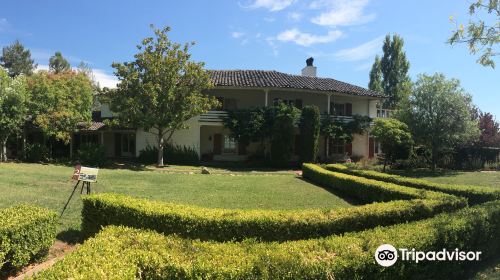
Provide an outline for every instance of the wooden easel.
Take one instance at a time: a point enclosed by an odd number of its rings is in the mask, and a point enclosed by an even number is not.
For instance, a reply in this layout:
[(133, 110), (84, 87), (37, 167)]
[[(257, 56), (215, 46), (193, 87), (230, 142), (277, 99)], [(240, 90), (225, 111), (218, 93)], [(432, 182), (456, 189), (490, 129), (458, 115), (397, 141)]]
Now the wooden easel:
[(81, 188), (81, 192), (79, 193), (83, 194), (84, 188), (86, 189), (86, 194), (90, 194), (91, 191), (90, 182), (78, 180), (76, 184), (73, 189), (73, 190), (62, 211), (60, 215), (61, 218), (63, 214), (72, 198), (74, 194), (80, 183), (81, 181), (82, 183)]

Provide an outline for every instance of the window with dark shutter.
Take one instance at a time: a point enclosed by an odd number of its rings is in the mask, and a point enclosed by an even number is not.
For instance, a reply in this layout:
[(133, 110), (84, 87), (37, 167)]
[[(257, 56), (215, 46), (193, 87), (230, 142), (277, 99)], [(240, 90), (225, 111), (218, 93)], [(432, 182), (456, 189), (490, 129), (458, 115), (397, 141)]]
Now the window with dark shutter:
[(348, 116), (352, 116), (352, 104), (350, 103), (346, 103), (345, 106), (345, 115)]

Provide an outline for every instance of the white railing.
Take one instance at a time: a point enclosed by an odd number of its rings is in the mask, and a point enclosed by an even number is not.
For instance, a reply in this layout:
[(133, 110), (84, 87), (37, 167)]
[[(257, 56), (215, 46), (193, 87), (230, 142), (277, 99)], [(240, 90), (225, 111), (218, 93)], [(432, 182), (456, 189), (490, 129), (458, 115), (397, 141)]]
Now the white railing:
[(225, 117), (226, 118), (228, 115), (229, 114), (225, 111), (207, 111), (209, 112), (200, 115), (200, 122), (207, 122), (218, 123), (222, 123)]

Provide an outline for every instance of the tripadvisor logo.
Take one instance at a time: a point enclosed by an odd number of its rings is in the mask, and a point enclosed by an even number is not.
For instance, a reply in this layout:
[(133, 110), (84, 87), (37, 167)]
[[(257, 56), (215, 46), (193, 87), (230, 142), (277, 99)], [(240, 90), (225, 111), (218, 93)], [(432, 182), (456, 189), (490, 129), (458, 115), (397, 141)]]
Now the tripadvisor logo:
[[(417, 263), (424, 260), (429, 261), (479, 261), (480, 259), (481, 251), (460, 251), (458, 248), (451, 251), (444, 249), (437, 251), (416, 251), (414, 248), (410, 250), (405, 248), (399, 248), (399, 254), (401, 261), (411, 261)], [(378, 247), (374, 256), (377, 263), (382, 266), (387, 267), (394, 265), (398, 259), (398, 250), (393, 246), (389, 244), (383, 244)]]

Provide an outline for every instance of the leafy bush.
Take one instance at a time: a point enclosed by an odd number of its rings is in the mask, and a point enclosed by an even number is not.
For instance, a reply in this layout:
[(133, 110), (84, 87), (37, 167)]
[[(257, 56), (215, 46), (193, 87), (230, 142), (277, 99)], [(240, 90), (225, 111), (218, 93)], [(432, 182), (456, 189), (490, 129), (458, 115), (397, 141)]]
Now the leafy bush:
[(488, 201), (500, 199), (500, 191), (489, 187), (445, 184), (435, 183), (420, 179), (411, 178), (368, 170), (361, 170), (351, 169), (340, 164), (330, 164), (325, 167), (332, 171), (345, 173), (381, 181), (388, 182), (404, 186), (441, 192), (464, 197), (468, 199), (469, 204), (473, 205)]
[(182, 239), (175, 236), (166, 236), (150, 231), (111, 226), (106, 228), (96, 237), (86, 241), (83, 245), (50, 268), (36, 275), (35, 279), (116, 279), (307, 279), (463, 279), (471, 262), (465, 261), (435, 261), (415, 262), (399, 260), (390, 268), (382, 267), (376, 263), (373, 256), (377, 247), (382, 244), (391, 244), (398, 248), (414, 248), (420, 251), (449, 250), (482, 251), (481, 260), (487, 260), (497, 255), (500, 248), (500, 200), (450, 213), (445, 213), (426, 220), (373, 229), (361, 232), (323, 238), (297, 241), (260, 243), (253, 241), (217, 243)]
[(398, 185), (391, 183), (384, 182), (327, 170), (315, 164), (303, 164), (303, 177), (315, 183), (332, 189), (342, 194), (356, 199), (364, 203), (379, 202), (403, 199), (428, 199), (456, 201), (459, 200), (462, 204), (464, 200), (451, 195), (432, 191), (419, 190)]
[[(405, 201), (400, 200), (386, 203), (374, 203), (358, 207), (326, 210), (315, 209), (295, 211), (277, 210), (242, 210), (214, 209), (145, 200), (116, 194), (100, 194), (83, 197), (82, 224), (82, 230), (86, 236), (91, 236), (107, 225), (122, 225), (140, 228), (152, 229), (165, 234), (178, 234), (184, 237), (221, 241), (234, 240), (241, 240), (245, 238), (255, 238), (261, 240), (292, 240), (331, 235), (352, 231), (357, 231), (380, 225), (388, 225), (430, 217), (440, 212), (454, 210), (466, 205), (465, 200), (448, 195), (396, 186), (399, 190), (389, 187), (377, 189), (378, 194), (373, 200), (365, 199), (365, 202), (382, 201), (387, 201), (395, 199), (412, 199)], [(360, 191), (353, 187), (351, 191), (355, 193)], [(313, 171), (304, 171), (309, 175)], [(348, 193), (349, 189), (344, 190)]]
[(47, 253), (55, 239), (58, 222), (57, 214), (46, 209), (28, 205), (21, 205), (0, 210), (0, 270), (20, 269), (28, 264), (35, 258), (40, 257)]
[[(169, 144), (165, 144), (163, 155), (164, 153), (164, 162), (168, 164), (193, 165), (199, 164), (199, 157), (198, 153), (195, 148), (182, 145), (174, 145), (167, 143)], [(152, 164), (157, 162), (158, 153), (158, 149), (156, 147), (152, 147), (148, 145), (145, 149), (140, 151), (139, 157), (137, 159), (138, 162), (146, 164)]]
[(35, 144), (26, 144), (24, 159), (27, 162), (48, 162), (50, 159), (50, 151), (48, 147), (42, 144), (38, 143), (33, 143)]
[(80, 146), (77, 152), (77, 156), (80, 163), (84, 165), (99, 167), (105, 166), (107, 162), (106, 153), (106, 149), (103, 145), (89, 144), (84, 144)]
[(301, 139), (300, 148), (300, 162), (315, 162), (317, 158), (318, 148), (319, 143), (320, 123), (320, 114), (319, 110), (317, 106), (307, 106), (302, 109), (302, 112), (299, 126), (300, 132), (300, 141)]

